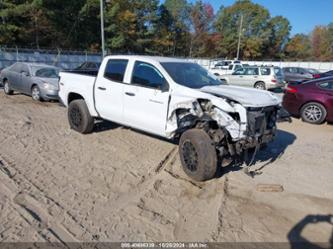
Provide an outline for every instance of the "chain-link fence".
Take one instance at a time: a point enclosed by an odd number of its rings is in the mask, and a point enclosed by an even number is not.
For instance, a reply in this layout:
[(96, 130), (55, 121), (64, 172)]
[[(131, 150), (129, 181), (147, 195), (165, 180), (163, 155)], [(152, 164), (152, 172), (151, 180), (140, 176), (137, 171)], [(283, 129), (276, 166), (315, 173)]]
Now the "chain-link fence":
[(33, 49), (11, 48), (4, 47), (0, 47), (0, 69), (7, 67), (18, 61), (23, 62), (27, 62), (40, 63), (57, 66), (63, 69), (72, 69), (76, 67), (84, 62), (100, 62), (102, 58), (102, 55), (98, 53), (91, 53), (84, 51), (73, 51), (53, 50)]
[[(258, 65), (256, 66), (265, 65), (271, 65), (281, 67), (295, 67), (310, 68), (319, 70), (321, 72), (325, 72), (331, 70), (333, 70), (333, 62), (316, 62), (286, 61), (242, 61), (242, 63), (250, 65)], [(188, 59), (190, 60), (197, 63), (206, 68), (209, 69), (213, 68), (217, 62), (221, 61), (223, 59), (212, 59), (214, 60), (206, 59)]]
[[(63, 69), (73, 69), (75, 68), (84, 62), (101, 62), (102, 58), (102, 53), (94, 53), (83, 51), (68, 51), (57, 49), (59, 50), (34, 49), (14, 48), (0, 47), (0, 69), (7, 67), (18, 61), (23, 62), (30, 62), (47, 64), (57, 66)], [(286, 61), (282, 62), (276, 61), (242, 61), (245, 63), (252, 65), (271, 65), (283, 67), (289, 66), (311, 68), (317, 69), (322, 72), (326, 71), (333, 70), (333, 62), (298, 62)], [(209, 69), (213, 67), (220, 59), (194, 59), (186, 58), (189, 60), (195, 62)]]

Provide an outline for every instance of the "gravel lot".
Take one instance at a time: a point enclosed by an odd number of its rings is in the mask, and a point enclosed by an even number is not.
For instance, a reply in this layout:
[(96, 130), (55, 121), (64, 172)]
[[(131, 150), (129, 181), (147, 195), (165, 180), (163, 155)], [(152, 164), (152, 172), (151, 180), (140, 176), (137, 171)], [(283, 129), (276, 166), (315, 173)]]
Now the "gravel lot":
[(0, 97), (0, 241), (90, 241), (230, 241), (277, 242), (306, 240), (321, 242), (333, 241), (332, 228), (328, 215), (333, 215), (333, 125), (312, 126), (295, 119), (292, 124), (286, 123), (280, 124), (277, 139), (260, 153), (256, 164), (250, 168), (253, 178), (240, 167), (223, 169), (224, 175), (209, 182), (197, 183), (186, 177), (181, 169), (176, 145), (160, 139), (105, 122), (98, 123), (94, 134), (84, 136), (70, 130), (67, 121), (66, 110), (55, 103), (34, 103), (31, 98), (23, 95), (5, 96), (1, 90)]

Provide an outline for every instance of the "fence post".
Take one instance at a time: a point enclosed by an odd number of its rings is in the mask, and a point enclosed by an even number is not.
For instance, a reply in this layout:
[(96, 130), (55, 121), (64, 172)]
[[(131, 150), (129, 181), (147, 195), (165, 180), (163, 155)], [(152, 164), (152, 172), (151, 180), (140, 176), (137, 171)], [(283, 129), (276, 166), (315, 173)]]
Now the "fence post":
[(61, 51), (58, 47), (57, 49), (58, 53), (53, 63), (54, 66), (57, 66), (61, 53)]
[(18, 47), (16, 45), (16, 62), (18, 62), (18, 58), (19, 54), (18, 51)]

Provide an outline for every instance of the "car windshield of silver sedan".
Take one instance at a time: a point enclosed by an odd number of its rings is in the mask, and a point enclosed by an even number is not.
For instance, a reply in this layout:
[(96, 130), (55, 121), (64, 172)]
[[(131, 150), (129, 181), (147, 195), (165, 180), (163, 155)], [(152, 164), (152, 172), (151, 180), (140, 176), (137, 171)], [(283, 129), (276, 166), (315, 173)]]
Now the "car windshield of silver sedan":
[(207, 86), (215, 86), (225, 84), (217, 78), (211, 74), (205, 69), (199, 65), (195, 63), (179, 62), (168, 62), (166, 63), (161, 63), (161, 64), (176, 83), (187, 87), (196, 89), (201, 88)]
[(35, 77), (46, 78), (58, 78), (59, 76), (59, 70), (58, 70), (55, 68), (46, 68), (34, 67), (33, 69)]

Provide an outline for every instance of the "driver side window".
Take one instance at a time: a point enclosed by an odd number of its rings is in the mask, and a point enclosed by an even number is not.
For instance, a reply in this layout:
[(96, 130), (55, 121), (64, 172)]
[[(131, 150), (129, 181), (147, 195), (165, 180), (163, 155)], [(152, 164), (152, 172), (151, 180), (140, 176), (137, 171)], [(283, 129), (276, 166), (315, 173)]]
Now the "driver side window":
[(21, 73), (25, 73), (28, 77), (30, 75), (29, 71), (29, 67), (27, 65), (23, 64), (21, 66)]
[(167, 84), (166, 80), (165, 79), (158, 69), (157, 69), (152, 65), (144, 62), (136, 61), (134, 66), (132, 78), (131, 83), (135, 85), (157, 89), (162, 89), (165, 84)]

